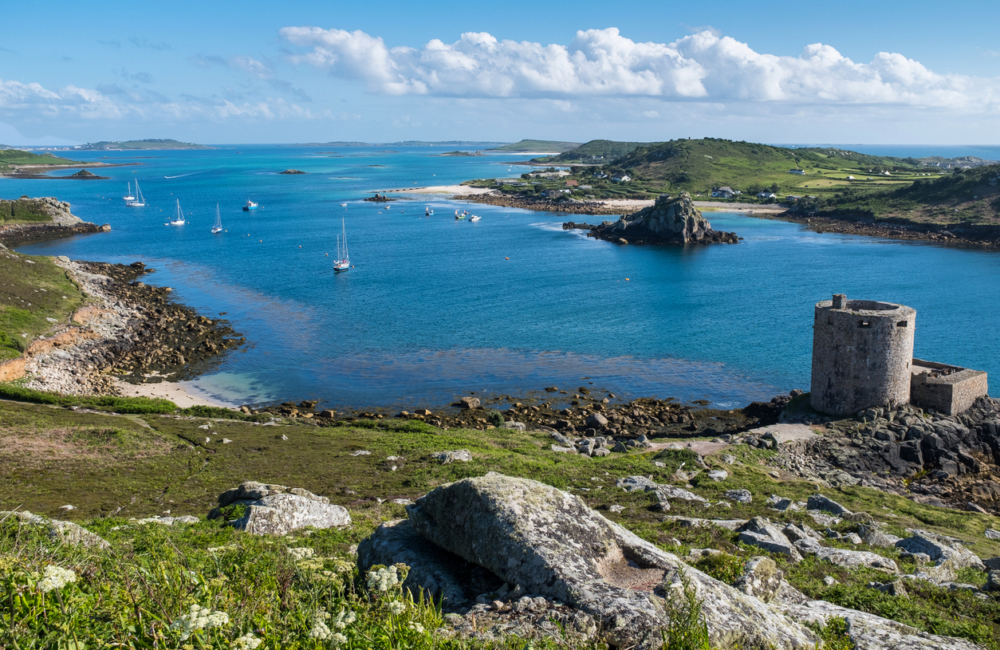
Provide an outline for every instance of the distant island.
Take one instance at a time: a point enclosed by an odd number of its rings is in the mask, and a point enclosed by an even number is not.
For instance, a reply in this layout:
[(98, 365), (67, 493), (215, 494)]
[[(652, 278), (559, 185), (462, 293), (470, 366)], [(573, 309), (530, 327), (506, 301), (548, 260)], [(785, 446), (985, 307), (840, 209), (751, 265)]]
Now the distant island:
[(738, 208), (778, 214), (781, 219), (803, 222), (813, 229), (909, 239), (927, 239), (995, 246), (1000, 244), (1000, 163), (970, 156), (956, 158), (876, 156), (834, 147), (783, 147), (713, 138), (648, 143), (595, 140), (560, 154), (532, 159), (538, 169), (512, 178), (476, 179), (463, 184), (494, 191), (467, 199), (490, 204), (588, 214), (608, 214), (616, 208), (604, 201), (625, 199), (650, 201), (661, 195), (689, 192), (694, 200), (715, 209)]
[(73, 148), (77, 150), (177, 150), (210, 149), (212, 147), (190, 143), (186, 143), (171, 139), (146, 139), (142, 140), (120, 141), (103, 141), (81, 145)]
[(554, 153), (560, 153), (572, 150), (581, 146), (581, 143), (541, 140), (524, 139), (516, 143), (506, 144), (489, 149), (488, 151), (515, 153), (535, 153), (539, 152)]
[(306, 174), (306, 172), (300, 170), (292, 169), (288, 169), (281, 172), (279, 172), (279, 174), (290, 175), (295, 175)]
[(466, 146), (470, 147), (479, 146), (503, 145), (505, 143), (484, 141), (407, 141), (384, 143), (350, 142), (346, 141), (334, 141), (334, 142), (298, 144), (293, 146), (313, 146), (336, 147), (372, 147), (377, 146), (381, 147), (390, 146), (426, 146), (430, 147), (441, 146)]
[(480, 157), (484, 154), (480, 151), (471, 152), (467, 151), (453, 151), (449, 152), (446, 152), (438, 155), (442, 157)]
[(71, 166), (83, 166), (82, 162), (57, 157), (52, 153), (38, 154), (12, 148), (0, 149), (0, 173), (7, 172), (13, 172), (22, 167), (30, 168), (33, 172), (43, 169)]

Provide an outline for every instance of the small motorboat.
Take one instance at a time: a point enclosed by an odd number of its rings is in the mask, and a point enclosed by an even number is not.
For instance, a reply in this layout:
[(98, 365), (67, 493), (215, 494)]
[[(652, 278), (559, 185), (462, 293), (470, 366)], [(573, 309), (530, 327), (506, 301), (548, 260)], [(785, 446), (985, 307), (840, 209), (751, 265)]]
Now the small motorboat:
[(340, 206), (346, 208), (348, 204), (346, 203), (341, 203)]
[(472, 215), (469, 219), (470, 222), (477, 222), (481, 220), (481, 217), (476, 215)]
[(259, 206), (259, 204), (248, 199), (247, 203), (242, 207), (243, 211), (256, 210)]
[(434, 214), (434, 211), (428, 206), (429, 207), (425, 207), (425, 216), (430, 216)]
[(457, 220), (461, 220), (465, 218), (465, 214), (461, 214), (458, 209), (455, 212), (455, 219)]

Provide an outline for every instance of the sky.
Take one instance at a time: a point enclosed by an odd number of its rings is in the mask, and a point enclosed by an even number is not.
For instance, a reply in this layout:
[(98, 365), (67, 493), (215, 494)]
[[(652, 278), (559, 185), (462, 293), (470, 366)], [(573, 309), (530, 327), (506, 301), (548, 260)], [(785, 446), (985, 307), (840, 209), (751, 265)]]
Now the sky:
[(717, 137), (773, 143), (933, 144), (1000, 144), (1000, 2), (973, 0), (955, 4), (918, 0), (876, 3), (607, 1), (399, 2), (173, 0), (163, 3), (0, 0), (0, 144), (36, 146), (163, 137), (208, 144), (428, 140), (516, 141), (525, 138), (582, 141), (599, 138), (652, 141), (684, 137)]

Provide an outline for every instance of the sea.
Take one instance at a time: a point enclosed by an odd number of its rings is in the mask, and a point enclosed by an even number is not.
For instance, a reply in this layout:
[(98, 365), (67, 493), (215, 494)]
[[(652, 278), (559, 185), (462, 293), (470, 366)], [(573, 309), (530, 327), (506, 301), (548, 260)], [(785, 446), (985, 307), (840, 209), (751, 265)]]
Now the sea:
[[(245, 347), (224, 357), (186, 387), (232, 405), (316, 399), (326, 408), (434, 408), (467, 394), (524, 396), (548, 386), (610, 392), (621, 398), (648, 396), (733, 408), (809, 385), (814, 304), (835, 294), (906, 304), (917, 309), (915, 356), (980, 369), (1000, 378), (1000, 256), (996, 252), (808, 231), (796, 224), (725, 213), (706, 213), (715, 229), (736, 232), (744, 239), (737, 245), (670, 247), (620, 246), (561, 229), (561, 222), (581, 217), (453, 201), (449, 195), (391, 195), (400, 200), (381, 205), (362, 201), (376, 191), (453, 184), (467, 179), (519, 176), (526, 154), (446, 157), (455, 146), (326, 146), (222, 145), (206, 150), (71, 153), (77, 160), (136, 164), (93, 170), (110, 180), (0, 180), (0, 197), (53, 196), (71, 203), (73, 213), (87, 221), (111, 225), (111, 232), (21, 246), (20, 252), (117, 263), (141, 261), (156, 269), (144, 281), (173, 288), (175, 297), (210, 317), (227, 319), (248, 339)], [(1000, 147), (867, 147), (866, 154), (1000, 157)], [(353, 268), (338, 275), (332, 270), (338, 236), (345, 229)], [(148, 203), (146, 208), (127, 208), (121, 198), (137, 180)], [(188, 224), (167, 226), (179, 204)], [(479, 222), (454, 219), (456, 209), (480, 216)], [(219, 206), (224, 233), (210, 233)], [(241, 210), (248, 199), (260, 203), (256, 211)], [(306, 174), (280, 175), (290, 167)]]

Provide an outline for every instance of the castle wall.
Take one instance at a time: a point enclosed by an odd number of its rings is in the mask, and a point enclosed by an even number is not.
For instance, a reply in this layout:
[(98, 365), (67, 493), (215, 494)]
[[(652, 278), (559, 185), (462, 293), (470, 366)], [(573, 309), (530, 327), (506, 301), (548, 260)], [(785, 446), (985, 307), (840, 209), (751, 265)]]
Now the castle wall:
[(811, 395), (811, 405), (815, 410), (837, 416), (850, 415), (874, 406), (906, 404), (910, 401), (911, 372), (916, 310), (906, 306), (874, 301), (848, 300), (838, 293), (833, 300), (817, 303), (815, 307)]

